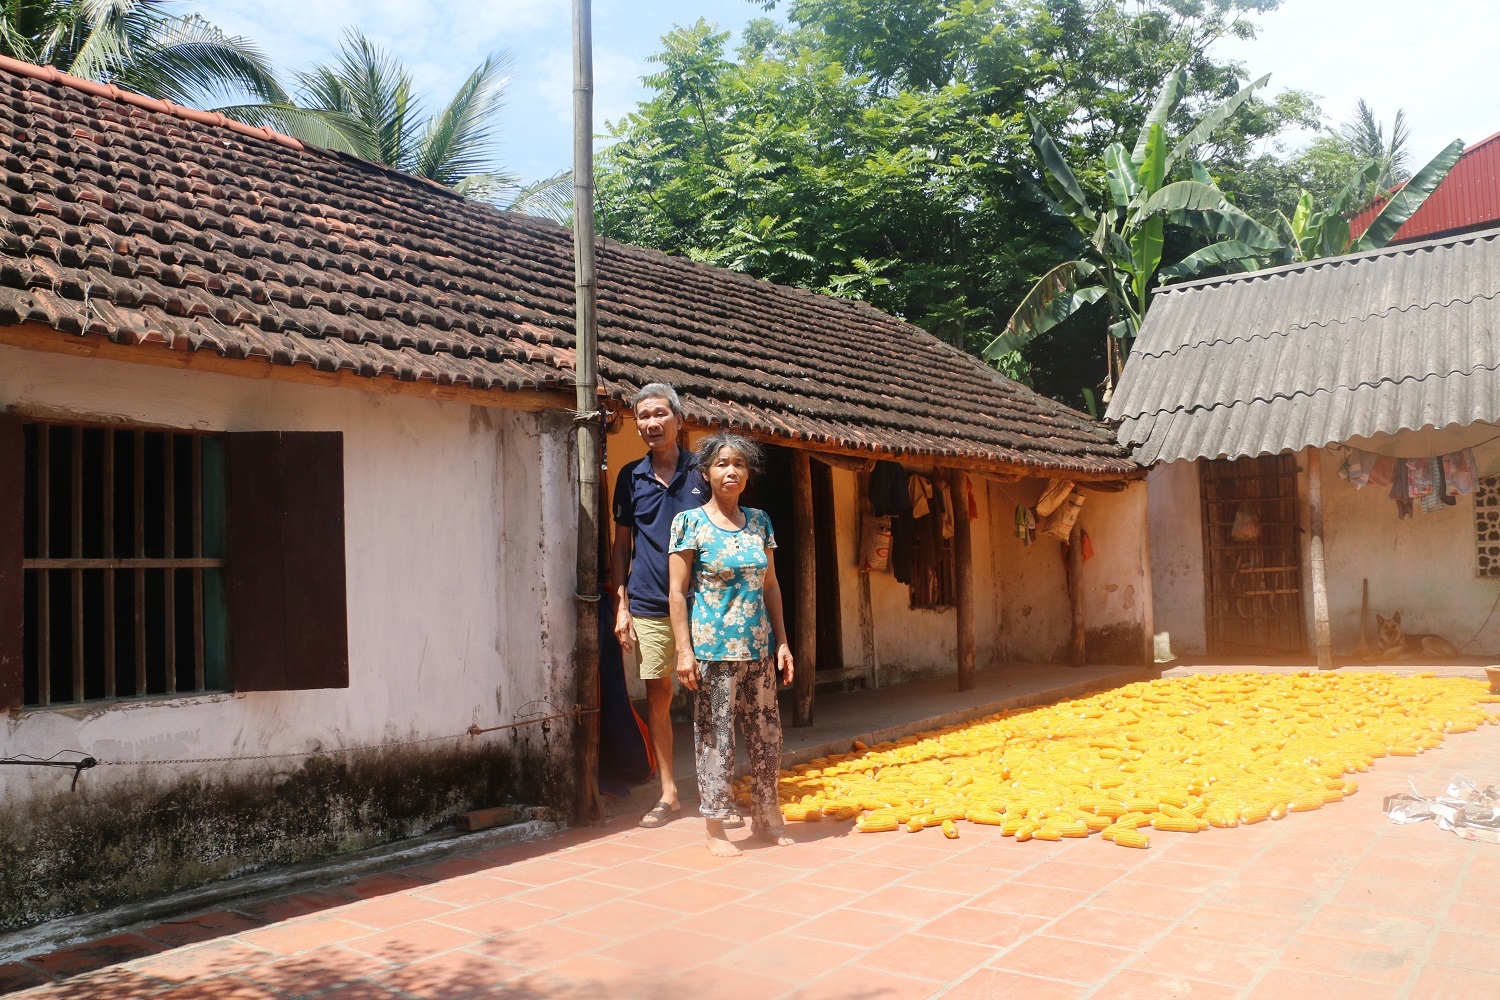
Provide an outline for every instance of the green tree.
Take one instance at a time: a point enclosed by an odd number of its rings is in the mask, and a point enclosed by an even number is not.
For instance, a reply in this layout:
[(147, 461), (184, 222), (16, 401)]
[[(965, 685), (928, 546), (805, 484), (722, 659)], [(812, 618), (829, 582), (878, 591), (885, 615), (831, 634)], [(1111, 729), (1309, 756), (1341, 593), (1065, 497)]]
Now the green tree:
[(504, 80), (510, 64), (507, 53), (491, 55), (471, 73), (437, 114), (428, 115), (402, 62), (355, 29), (347, 30), (337, 60), (297, 74), (302, 106), (355, 124), (335, 145), (360, 157), (452, 187), (467, 196), (489, 201), (509, 209), (565, 220), (571, 209), (571, 173), (565, 172), (529, 184), (495, 164), (495, 132), (505, 95)]
[[(1252, 31), (1245, 16), (1276, 5), (1273, 0), (791, 0), (782, 6), (789, 23), (752, 22), (735, 53), (726, 51), (727, 35), (701, 22), (665, 37), (645, 102), (609, 128), (615, 141), (601, 153), (598, 183), (601, 231), (612, 237), (718, 263), (773, 280), (865, 299), (977, 353), (992, 341), (1035, 278), (1076, 250), (1077, 231), (1058, 224), (1039, 188), (1026, 111), (1032, 108), (1090, 191), (1107, 185), (1102, 171), (1093, 169), (1107, 147), (1139, 132), (1160, 81), (1173, 67), (1186, 66), (1185, 89), (1169, 126), (1177, 134), (1242, 87), (1242, 73), (1205, 54), (1212, 38)], [(1080, 370), (1103, 363), (1102, 305), (1007, 359), (1008, 370), (1045, 392), (1079, 402)], [(1245, 155), (1304, 111), (1252, 97), (1241, 109), (1249, 123), (1207, 157)], [(1167, 232), (1169, 255), (1179, 241)]]
[[(985, 357), (998, 360), (1065, 320), (1084, 307), (1104, 300), (1109, 313), (1104, 403), (1124, 363), (1129, 341), (1138, 332), (1163, 257), (1167, 222), (1224, 239), (1194, 254), (1194, 258), (1232, 260), (1270, 252), (1280, 243), (1276, 235), (1230, 204), (1197, 157), (1216, 131), (1269, 80), (1264, 76), (1206, 113), (1177, 139), (1166, 131), (1188, 86), (1185, 69), (1169, 73), (1132, 148), (1114, 142), (1104, 150), (1101, 165), (1109, 190), (1100, 198), (1091, 197), (1080, 183), (1051, 135), (1033, 118), (1033, 142), (1054, 200), (1048, 204), (1078, 233), (1083, 255), (1056, 265), (1038, 280), (1011, 316), (1005, 328), (985, 349)], [(1191, 167), (1191, 179), (1171, 180), (1174, 171)]]

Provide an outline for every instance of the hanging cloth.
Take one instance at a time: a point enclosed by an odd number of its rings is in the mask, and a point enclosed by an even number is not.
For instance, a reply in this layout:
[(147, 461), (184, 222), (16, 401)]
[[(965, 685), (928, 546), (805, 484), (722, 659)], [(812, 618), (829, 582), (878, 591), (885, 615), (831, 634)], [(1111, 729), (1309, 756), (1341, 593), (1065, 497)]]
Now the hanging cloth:
[(909, 500), (909, 509), (912, 517), (918, 519), (925, 517), (930, 513), (931, 502), (934, 494), (931, 482), (924, 476), (910, 475), (907, 480), (907, 489)]
[(1376, 455), (1368, 473), (1368, 484), (1388, 491), (1393, 483), (1397, 459), (1390, 456)]
[(950, 539), (956, 535), (954, 507), (950, 484), (945, 480), (939, 482), (937, 494), (934, 498), (938, 507), (941, 538)]
[(907, 485), (907, 472), (897, 463), (886, 461), (878, 461), (871, 473), (868, 487), (872, 513), (876, 516), (892, 516), (909, 513), (911, 506)]
[(1393, 481), (1388, 495), (1396, 502), (1398, 510), (1398, 520), (1412, 516), (1412, 504), (1409, 493), (1409, 468), (1407, 460), (1399, 459), (1394, 462)]
[(1446, 493), (1450, 496), (1469, 495), (1475, 492), (1478, 483), (1477, 466), (1472, 449), (1465, 449), (1461, 451), (1442, 456), (1442, 466), (1447, 486)]

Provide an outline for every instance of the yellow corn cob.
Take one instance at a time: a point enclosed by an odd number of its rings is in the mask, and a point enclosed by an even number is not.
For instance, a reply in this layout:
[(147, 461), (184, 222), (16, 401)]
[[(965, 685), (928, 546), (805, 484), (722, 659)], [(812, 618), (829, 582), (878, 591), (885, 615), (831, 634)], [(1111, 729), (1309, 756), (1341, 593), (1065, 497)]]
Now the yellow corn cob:
[(1148, 848), (1150, 843), (1149, 838), (1145, 833), (1135, 830), (1121, 830), (1113, 837), (1113, 842), (1120, 846), (1143, 849)]
[(919, 832), (925, 827), (921, 818), (913, 818), (905, 825), (905, 829), (909, 832), (914, 833)]
[(1289, 812), (1306, 812), (1320, 809), (1324, 803), (1322, 796), (1315, 793), (1310, 795), (1301, 795), (1291, 800), (1287, 807)]
[(1006, 822), (1006, 818), (994, 810), (979, 809), (969, 811), (966, 817), (969, 822), (980, 825), (1003, 826)]
[(1095, 832), (1101, 831), (1112, 825), (1112, 821), (1107, 815), (1090, 815), (1080, 820), (1086, 831)]
[(1006, 817), (1001, 824), (1001, 832), (1003, 836), (1013, 836), (1022, 826), (1032, 822), (1034, 822), (1023, 816)]
[(1015, 832), (1015, 837), (1017, 842), (1024, 842), (1031, 839), (1037, 830), (1041, 829), (1041, 822), (1034, 820), (1024, 820), (1017, 828)]
[(1031, 835), (1032, 839), (1046, 841), (1059, 841), (1062, 837), (1061, 831), (1056, 827), (1049, 824), (1043, 824)]
[(855, 827), (858, 831), (867, 833), (895, 831), (899, 826), (894, 817), (873, 818), (868, 816), (856, 823)]
[(1358, 791), (1358, 783), (1352, 780), (1348, 780), (1344, 782), (1343, 794), (1346, 798), (1354, 794)]
[(948, 839), (958, 839), (959, 833), (955, 822), (951, 819), (947, 819), (942, 822), (941, 828), (944, 836)]
[(1198, 820), (1194, 818), (1185, 818), (1174, 817), (1159, 813), (1152, 817), (1150, 825), (1157, 830), (1174, 832), (1195, 833), (1199, 832)]

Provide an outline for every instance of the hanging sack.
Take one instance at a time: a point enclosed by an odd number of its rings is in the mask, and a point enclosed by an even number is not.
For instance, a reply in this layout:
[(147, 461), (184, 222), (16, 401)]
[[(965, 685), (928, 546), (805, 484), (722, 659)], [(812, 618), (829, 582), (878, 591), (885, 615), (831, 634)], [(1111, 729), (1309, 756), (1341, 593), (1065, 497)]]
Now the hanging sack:
[(1074, 484), (1070, 481), (1052, 480), (1043, 492), (1035, 505), (1035, 509), (1038, 515), (1042, 516), (1051, 515), (1067, 498), (1074, 488)]
[(1065, 542), (1069, 539), (1072, 529), (1078, 518), (1085, 499), (1082, 493), (1074, 493), (1050, 514), (1041, 519), (1038, 526), (1039, 532)]
[(859, 569), (865, 572), (885, 572), (889, 569), (892, 537), (891, 520), (889, 516), (865, 517), (862, 532)]
[(1260, 519), (1248, 503), (1242, 503), (1237, 509), (1231, 529), (1231, 539), (1238, 543), (1252, 543), (1260, 541), (1262, 532)]

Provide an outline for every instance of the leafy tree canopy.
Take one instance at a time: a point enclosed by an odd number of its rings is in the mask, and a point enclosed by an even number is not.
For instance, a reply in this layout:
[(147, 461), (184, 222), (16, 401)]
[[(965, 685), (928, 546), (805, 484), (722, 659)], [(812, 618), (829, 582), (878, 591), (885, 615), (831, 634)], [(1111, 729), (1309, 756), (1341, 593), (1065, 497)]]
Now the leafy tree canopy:
[[(863, 298), (976, 353), (996, 337), (1033, 280), (1076, 251), (1079, 235), (1050, 214), (1039, 186), (1028, 111), (1054, 135), (1082, 185), (1100, 193), (1109, 189), (1100, 162), (1111, 143), (1135, 141), (1164, 77), (1185, 66), (1186, 87), (1170, 127), (1177, 135), (1242, 87), (1247, 75), (1238, 65), (1214, 61), (1206, 50), (1215, 37), (1254, 34), (1249, 17), (1280, 0), (785, 0), (786, 27), (765, 19), (751, 23), (737, 52), (727, 52), (728, 35), (702, 22), (666, 35), (644, 103), (610, 128), (615, 142), (602, 152), (598, 179), (600, 229), (610, 237), (687, 255), (785, 283)], [(1056, 333), (1033, 343), (1010, 369), (1043, 391), (1080, 406), (1079, 388), (1104, 375), (1102, 307), (1088, 307)], [(1246, 173), (1266, 139), (1318, 116), (1306, 94), (1251, 100), (1199, 155), (1225, 179)], [(1168, 228), (1165, 247), (1170, 260), (1194, 249)]]

